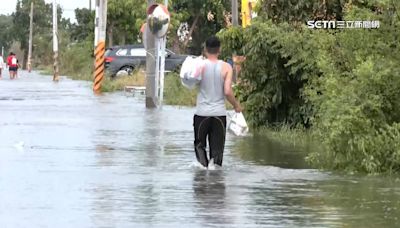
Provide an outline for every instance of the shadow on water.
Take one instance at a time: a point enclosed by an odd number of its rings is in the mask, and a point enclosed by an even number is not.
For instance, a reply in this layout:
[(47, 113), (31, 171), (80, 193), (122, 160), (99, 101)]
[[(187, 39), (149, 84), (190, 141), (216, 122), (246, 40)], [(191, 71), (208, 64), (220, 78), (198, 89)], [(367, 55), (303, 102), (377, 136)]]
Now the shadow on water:
[(233, 152), (239, 156), (240, 158), (255, 163), (253, 164), (274, 166), (282, 168), (301, 169), (310, 168), (304, 159), (306, 155), (305, 151), (301, 148), (283, 144), (283, 143), (276, 141), (270, 139), (265, 136), (259, 135), (255, 135), (244, 138), (233, 139), (237, 141), (234, 148), (233, 147)]

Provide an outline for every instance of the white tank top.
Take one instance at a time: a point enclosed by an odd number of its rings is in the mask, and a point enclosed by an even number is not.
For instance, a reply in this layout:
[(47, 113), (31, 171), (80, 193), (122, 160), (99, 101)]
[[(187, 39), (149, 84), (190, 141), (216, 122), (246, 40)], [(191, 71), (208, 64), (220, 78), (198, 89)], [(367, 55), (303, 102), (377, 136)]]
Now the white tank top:
[(205, 68), (200, 83), (200, 87), (199, 92), (197, 98), (197, 108), (196, 115), (201, 116), (226, 116), (225, 98), (224, 89), (224, 79), (222, 75), (222, 67), (223, 61), (212, 62), (208, 60), (206, 60)]

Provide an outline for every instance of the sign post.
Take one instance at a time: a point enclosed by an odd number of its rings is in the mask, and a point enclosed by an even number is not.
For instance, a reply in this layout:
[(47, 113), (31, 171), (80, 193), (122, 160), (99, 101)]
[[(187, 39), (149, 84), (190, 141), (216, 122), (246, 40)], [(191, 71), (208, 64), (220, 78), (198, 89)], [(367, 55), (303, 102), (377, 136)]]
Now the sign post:
[[(153, 86), (149, 85), (149, 81), (148, 81), (147, 85), (154, 90), (147, 90), (146, 88), (146, 93), (153, 92), (152, 94), (146, 94), (146, 107), (150, 107), (147, 103), (153, 103), (152, 107), (162, 106), (163, 100), (164, 81), (166, 49), (166, 36), (168, 28), (170, 21), (170, 15), (166, 6), (161, 4), (153, 4), (148, 8), (147, 31), (150, 31), (154, 37), (154, 46), (155, 52), (153, 56), (156, 58), (155, 70), (154, 75), (154, 82)], [(152, 75), (147, 74), (147, 79), (150, 80)], [(149, 61), (145, 64), (150, 67)], [(145, 44), (147, 45), (149, 50), (150, 46), (149, 44)], [(148, 74), (151, 69), (148, 68)], [(165, 2), (168, 3), (168, 1)]]

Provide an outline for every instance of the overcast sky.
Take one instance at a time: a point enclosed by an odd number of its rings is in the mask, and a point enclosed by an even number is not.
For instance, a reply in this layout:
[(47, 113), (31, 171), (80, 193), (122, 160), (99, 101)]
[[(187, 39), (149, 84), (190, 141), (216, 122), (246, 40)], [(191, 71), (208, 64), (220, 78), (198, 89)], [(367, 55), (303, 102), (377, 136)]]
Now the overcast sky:
[[(70, 18), (72, 23), (73, 22), (75, 21), (74, 9), (79, 8), (89, 8), (89, 0), (57, 0), (57, 3), (60, 4), (60, 5), (63, 10), (63, 17), (66, 18)], [(10, 14), (15, 11), (17, 0), (0, 0), (0, 14)], [(52, 0), (45, 0), (46, 3), (52, 3)], [(95, 0), (92, 0), (92, 7), (93, 9), (94, 5)]]

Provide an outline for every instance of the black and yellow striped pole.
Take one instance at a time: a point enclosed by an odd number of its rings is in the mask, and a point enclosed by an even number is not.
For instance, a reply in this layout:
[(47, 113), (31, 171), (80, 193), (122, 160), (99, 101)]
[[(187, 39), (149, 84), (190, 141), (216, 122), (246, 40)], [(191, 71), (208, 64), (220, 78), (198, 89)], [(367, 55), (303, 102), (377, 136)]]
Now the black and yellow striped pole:
[(95, 49), (95, 61), (94, 80), (93, 89), (95, 93), (97, 93), (101, 92), (101, 84), (104, 77), (105, 65), (105, 56), (104, 58), (105, 50), (105, 42), (103, 41), (99, 41)]
[(107, 12), (107, 0), (96, 0), (95, 15), (96, 13), (95, 22), (95, 49), (94, 53), (95, 57), (94, 70), (94, 79), (93, 90), (96, 94), (101, 92), (101, 87), (105, 72), (105, 46), (106, 34)]

